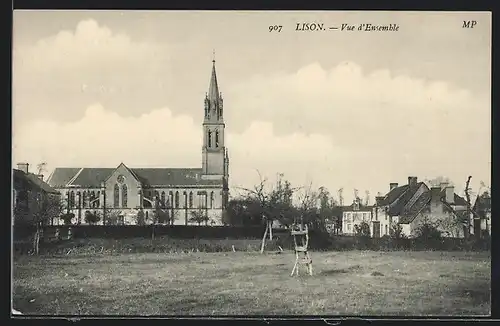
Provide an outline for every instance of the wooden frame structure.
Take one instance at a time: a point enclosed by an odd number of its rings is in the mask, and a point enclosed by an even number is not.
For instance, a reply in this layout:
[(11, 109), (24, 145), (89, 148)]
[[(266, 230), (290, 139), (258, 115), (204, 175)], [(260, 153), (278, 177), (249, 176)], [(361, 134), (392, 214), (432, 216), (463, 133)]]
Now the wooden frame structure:
[[(312, 271), (312, 260), (308, 253), (308, 244), (309, 238), (307, 225), (303, 226), (301, 223), (300, 225), (293, 225), (291, 231), (291, 235), (293, 236), (294, 242), (296, 260), (292, 271), (291, 276), (295, 275), (293, 274), (299, 275), (299, 264), (305, 264), (307, 269), (308, 274), (312, 276), (313, 272)], [(302, 252), (304, 256), (301, 260), (300, 255)]]

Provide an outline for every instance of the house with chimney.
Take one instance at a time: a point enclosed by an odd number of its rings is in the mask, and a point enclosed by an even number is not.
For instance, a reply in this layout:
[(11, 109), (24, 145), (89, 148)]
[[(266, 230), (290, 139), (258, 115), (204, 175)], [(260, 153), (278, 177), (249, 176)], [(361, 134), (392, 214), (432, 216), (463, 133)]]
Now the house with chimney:
[(365, 221), (370, 227), (370, 233), (373, 238), (375, 231), (375, 233), (379, 232), (375, 225), (374, 228), (374, 222), (372, 218), (373, 206), (367, 206), (362, 204), (360, 198), (356, 198), (351, 205), (342, 207), (342, 222), (341, 226), (343, 235), (355, 235), (356, 231), (356, 226), (358, 226)]
[[(374, 220), (380, 222), (380, 236), (389, 235), (391, 227), (395, 224), (401, 225), (403, 233), (409, 237), (415, 237), (419, 227), (424, 223), (429, 223), (435, 225), (441, 232), (443, 236), (452, 237), (464, 237), (464, 233), (467, 219), (467, 204), (464, 198), (456, 194), (453, 186), (446, 183), (442, 183), (438, 186), (433, 186), (430, 188), (423, 182), (418, 182), (417, 177), (411, 176), (408, 179), (408, 183), (400, 186), (398, 183), (390, 183), (390, 188), (388, 193), (384, 196), (377, 196), (375, 205), (373, 209)], [(374, 232), (374, 237), (378, 236), (378, 232)]]
[[(43, 175), (39, 175), (29, 172), (29, 163), (18, 163), (17, 169), (13, 169), (12, 182), (12, 210), (13, 208), (12, 221), (12, 225), (27, 224), (31, 224), (34, 220), (36, 215), (46, 208), (49, 200), (60, 201), (60, 193), (49, 185), (43, 180)], [(58, 218), (58, 216), (53, 216), (51, 220)]]

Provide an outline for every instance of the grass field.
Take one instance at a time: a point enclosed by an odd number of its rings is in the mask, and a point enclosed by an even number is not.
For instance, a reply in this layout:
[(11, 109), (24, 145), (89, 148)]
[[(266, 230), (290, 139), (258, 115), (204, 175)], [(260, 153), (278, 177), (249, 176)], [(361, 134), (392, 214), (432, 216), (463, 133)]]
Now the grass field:
[(14, 260), (14, 307), (25, 314), (118, 315), (237, 315), (245, 314), (332, 315), (490, 315), (490, 254), (485, 252), (372, 252), (349, 251), (343, 252), (312, 253), (314, 276), (307, 276), (303, 268), (298, 278), (289, 276), (295, 259), (292, 253), (275, 254), (269, 253), (263, 255), (247, 252), (171, 254), (138, 254), (38, 257), (23, 256)]

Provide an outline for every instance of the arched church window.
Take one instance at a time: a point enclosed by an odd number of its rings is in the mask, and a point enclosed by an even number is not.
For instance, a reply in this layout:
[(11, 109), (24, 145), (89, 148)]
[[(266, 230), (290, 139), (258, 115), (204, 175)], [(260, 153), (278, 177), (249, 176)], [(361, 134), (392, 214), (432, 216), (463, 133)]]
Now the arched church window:
[(97, 195), (95, 205), (96, 207), (100, 207), (100, 195), (101, 195), (100, 191), (98, 191), (96, 197)]
[(165, 193), (166, 192), (162, 191), (161, 196), (161, 203), (162, 207), (165, 207), (165, 203), (166, 205), (165, 200), (166, 200), (165, 197)]
[(193, 206), (193, 194), (191, 191), (189, 194), (189, 208), (192, 208)]
[(175, 208), (179, 208), (179, 193), (180, 192), (176, 191), (175, 196)]
[(188, 208), (188, 196), (186, 191), (183, 192), (184, 198), (184, 208)]
[(128, 191), (127, 186), (128, 185), (124, 184), (122, 186), (122, 207), (127, 207), (128, 205)]
[(218, 148), (219, 146), (219, 133), (218, 129), (215, 133), (215, 147)]
[(69, 201), (69, 206), (70, 208), (74, 208), (75, 206), (75, 195), (74, 191), (72, 191), (70, 192)]
[(112, 206), (116, 207), (119, 207), (119, 191), (120, 193), (119, 185), (117, 184), (115, 184), (114, 189), (114, 200), (113, 204), (115, 204)]
[(77, 208), (81, 208), (82, 206), (82, 198), (81, 193), (79, 190), (77, 193)]
[(208, 147), (209, 147), (213, 146), (211, 145), (212, 143), (212, 133), (209, 129), (208, 131)]
[(213, 190), (210, 194), (210, 207), (211, 209), (214, 208), (214, 194)]

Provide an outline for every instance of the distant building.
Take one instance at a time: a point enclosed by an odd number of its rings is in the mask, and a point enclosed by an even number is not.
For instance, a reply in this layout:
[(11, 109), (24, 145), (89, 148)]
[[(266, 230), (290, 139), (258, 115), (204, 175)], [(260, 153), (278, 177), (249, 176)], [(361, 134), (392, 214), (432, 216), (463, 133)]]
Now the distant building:
[(374, 209), (374, 219), (381, 221), (381, 235), (389, 235), (391, 226), (398, 222), (402, 227), (403, 233), (410, 237), (415, 236), (419, 226), (426, 222), (432, 223), (441, 231), (443, 236), (452, 237), (464, 237), (464, 232), (466, 228), (467, 214), (467, 204), (465, 200), (454, 192), (454, 187), (443, 182), (440, 186), (428, 188), (426, 184), (422, 182), (418, 182), (417, 177), (409, 177), (407, 184), (400, 186), (396, 183), (390, 183), (390, 191), (384, 196), (376, 197), (376, 203)]
[[(61, 192), (65, 200), (67, 211), (76, 214), (72, 223), (83, 224), (85, 211), (93, 212), (102, 216), (100, 223), (106, 223), (107, 214), (118, 214), (119, 222), (125, 224), (136, 224), (139, 211), (143, 211), (147, 223), (151, 223), (154, 212), (158, 208), (164, 210), (173, 224), (198, 224), (190, 221), (193, 212), (200, 212), (209, 218), (208, 225), (222, 225), (222, 216), (228, 201), (229, 158), (225, 142), (225, 125), (223, 117), (223, 99), (218, 87), (215, 65), (213, 61), (209, 90), (204, 100), (204, 111), (201, 168), (137, 168), (129, 167), (122, 163), (118, 167), (108, 168), (86, 167), (56, 168), (48, 180), (49, 184)], [(169, 150), (161, 148), (158, 150)]]
[(485, 233), (491, 236), (491, 197), (488, 192), (484, 192), (484, 193), (478, 196), (476, 200), (472, 209), (473, 213), (473, 225), (474, 235), (480, 235)]
[[(17, 169), (13, 169), (13, 178), (12, 201), (13, 214), (12, 224), (31, 224), (34, 220), (34, 216), (42, 211), (46, 206), (50, 199), (60, 200), (60, 193), (43, 181), (43, 175), (36, 175), (29, 172), (29, 163), (19, 163)], [(56, 219), (58, 216), (54, 216)]]
[(370, 227), (370, 234), (373, 238), (374, 231), (378, 230), (374, 226), (372, 212), (373, 214), (373, 206), (366, 206), (361, 204), (361, 200), (357, 197), (350, 206), (342, 206), (342, 234), (347, 235), (355, 235), (356, 231), (356, 226), (359, 226), (362, 222), (366, 222)]

